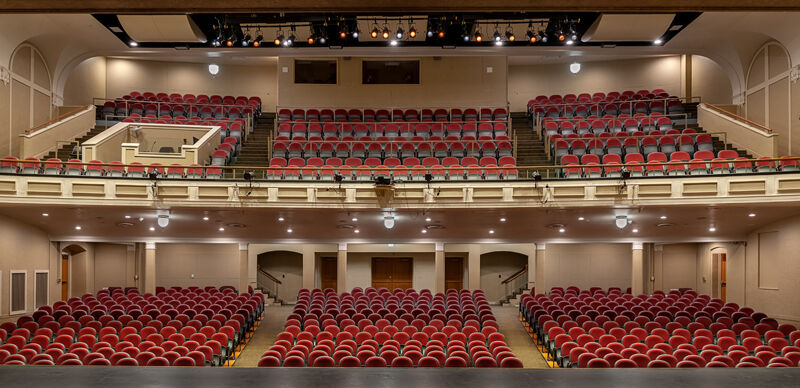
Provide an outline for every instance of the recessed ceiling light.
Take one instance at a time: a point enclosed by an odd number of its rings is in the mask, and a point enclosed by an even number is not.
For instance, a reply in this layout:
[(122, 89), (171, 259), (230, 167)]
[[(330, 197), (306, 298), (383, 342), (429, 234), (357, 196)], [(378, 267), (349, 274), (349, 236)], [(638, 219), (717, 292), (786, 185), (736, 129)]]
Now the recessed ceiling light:
[(292, 233), (293, 231), (294, 230), (290, 228), (286, 230), (288, 234), (289, 233)]
[(279, 216), (278, 221), (283, 222), (285, 220), (284, 217), (280, 217)]
[(663, 220), (668, 218), (666, 217), (668, 216), (663, 215), (659, 217), (659, 218)]
[(585, 219), (585, 218), (581, 216), (582, 217), (578, 217), (579, 222), (580, 221), (584, 221)]
[(42, 213), (42, 216), (47, 217), (49, 216), (49, 213)]
[(83, 228), (80, 226), (75, 226), (76, 231), (77, 230), (81, 230)]
[(360, 232), (357, 228), (356, 230), (355, 228), (354, 233), (360, 233)]
[(431, 222), (432, 219), (429, 217), (428, 217), (424, 220), (427, 222)]
[(132, 217), (129, 215), (125, 215), (124, 217), (125, 219), (129, 219)]
[(225, 230), (224, 227), (220, 227), (218, 230), (222, 232), (223, 231)]
[(639, 230), (635, 228), (633, 229), (632, 230), (633, 233), (638, 233), (639, 231)]
[(506, 218), (500, 218), (500, 222), (506, 222)]
[(388, 247), (394, 247), (394, 244), (392, 243), (387, 244)]
[(496, 232), (493, 230), (489, 230), (489, 234), (493, 234)]
[(149, 227), (150, 232), (151, 231), (155, 231), (155, 227)]
[(420, 233), (426, 234), (427, 232), (428, 231), (424, 229), (420, 231), (422, 232)]
[(352, 220), (352, 222), (356, 222), (359, 220), (355, 217), (353, 217)]
[(716, 230), (717, 229), (713, 226), (712, 226), (708, 228), (709, 232), (715, 232)]
[(208, 221), (209, 219), (209, 217), (208, 216), (205, 216), (202, 218), (204, 221)]
[(559, 231), (560, 233), (564, 233), (566, 231), (565, 228), (560, 228)]
[(754, 213), (750, 213), (749, 212), (748, 217), (754, 217), (757, 215)]
[(661, 45), (663, 43), (662, 39), (658, 38), (660, 39), (656, 39), (652, 42), (656, 45)]

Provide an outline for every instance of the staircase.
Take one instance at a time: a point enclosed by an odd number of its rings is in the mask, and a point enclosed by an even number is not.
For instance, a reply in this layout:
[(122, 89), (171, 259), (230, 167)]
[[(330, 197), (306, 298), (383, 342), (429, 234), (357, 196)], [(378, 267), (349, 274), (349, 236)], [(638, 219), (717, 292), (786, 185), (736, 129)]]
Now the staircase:
[[(515, 112), (511, 114), (512, 124), (516, 138), (516, 161), (518, 166), (545, 166), (554, 164), (548, 158), (542, 138), (531, 127), (527, 116), (525, 112)], [(520, 171), (521, 177), (528, 177), (533, 171)], [(545, 170), (538, 171), (541, 176), (546, 177), (548, 172)]]
[(500, 305), (503, 307), (511, 306), (518, 307), (520, 303), (521, 296), (527, 293), (530, 293), (530, 289), (526, 287), (524, 288), (520, 288), (514, 291), (509, 295), (500, 301)]
[(281, 306), (285, 304), (282, 300), (272, 295), (270, 291), (267, 289), (257, 288), (256, 291), (261, 292), (265, 297), (265, 306), (273, 306), (271, 305)]
[[(741, 150), (734, 147), (731, 144), (725, 143), (718, 137), (712, 135), (714, 154), (717, 155), (719, 151), (727, 149), (736, 151), (740, 157), (744, 157), (750, 159), (754, 157), (746, 151), (748, 150)], [(693, 120), (696, 122), (697, 116), (697, 107), (700, 103), (684, 103), (684, 109), (687, 114), (690, 121)], [(696, 129), (698, 133), (709, 133), (702, 128), (696, 125), (689, 124), (688, 127)]]
[[(263, 113), (256, 121), (253, 132), (249, 133), (236, 160), (231, 166), (240, 167), (252, 166), (265, 167), (269, 165), (268, 152), (268, 140), (272, 134), (274, 127), (274, 123), (275, 113)], [(231, 172), (226, 172), (226, 178), (230, 178)]]
[(78, 156), (72, 153), (76, 145), (81, 144), (104, 131), (107, 127), (95, 126), (93, 129), (89, 130), (86, 134), (79, 138), (75, 138), (71, 143), (65, 144), (56, 150), (50, 152), (44, 156), (44, 159), (57, 158), (63, 161), (67, 161), (72, 158), (77, 158)]

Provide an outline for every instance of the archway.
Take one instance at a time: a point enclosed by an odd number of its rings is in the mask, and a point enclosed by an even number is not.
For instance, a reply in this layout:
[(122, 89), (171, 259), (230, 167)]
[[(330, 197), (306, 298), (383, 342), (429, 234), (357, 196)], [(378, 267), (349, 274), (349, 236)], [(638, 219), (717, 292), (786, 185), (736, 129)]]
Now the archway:
[(800, 149), (800, 139), (793, 139), (791, 131), (792, 122), (791, 73), (792, 64), (789, 54), (785, 47), (777, 42), (773, 41), (765, 44), (754, 54), (747, 71), (746, 81), (745, 104), (744, 111), (748, 119), (768, 127), (781, 137), (778, 143), (778, 155), (783, 156), (791, 155), (793, 149)]
[(277, 250), (257, 254), (257, 287), (265, 291), (271, 296), (284, 301), (295, 301), (297, 296), (298, 291), (302, 288), (303, 274), (303, 254), (291, 251)]
[(48, 121), (53, 118), (52, 87), (52, 80), (50, 71), (42, 55), (37, 48), (28, 43), (22, 43), (15, 50), (11, 57), (9, 69), (11, 78), (10, 93), (10, 113), (9, 117), (10, 131), (8, 150), (12, 155), (19, 155), (19, 145), (16, 137), (27, 130)]
[(518, 292), (527, 286), (527, 276), (526, 272), (528, 261), (528, 256), (520, 253), (508, 251), (496, 251), (482, 254), (480, 260), (480, 284), (487, 298), (491, 302), (498, 302), (508, 297), (513, 297), (515, 292)]
[(712, 272), (712, 281), (711, 285), (712, 289), (711, 295), (715, 298), (719, 298), (726, 302), (727, 298), (727, 266), (728, 252), (725, 247), (715, 246), (710, 249)]
[[(79, 267), (83, 267), (82, 264), (85, 263), (87, 252), (85, 248), (76, 244), (71, 244), (61, 249), (61, 259), (59, 269), (61, 288), (61, 300), (66, 301), (73, 293), (73, 263), (80, 262)], [(80, 279), (82, 276), (75, 276)], [(84, 275), (86, 270), (82, 271)]]

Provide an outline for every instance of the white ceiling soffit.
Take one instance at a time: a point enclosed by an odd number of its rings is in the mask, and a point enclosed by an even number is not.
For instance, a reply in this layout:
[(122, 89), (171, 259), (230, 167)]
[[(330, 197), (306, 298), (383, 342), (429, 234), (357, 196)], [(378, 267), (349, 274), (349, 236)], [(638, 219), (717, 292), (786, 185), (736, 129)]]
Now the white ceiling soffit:
[(652, 41), (661, 36), (666, 32), (674, 18), (675, 14), (601, 14), (582, 36), (581, 41), (588, 42), (594, 41), (599, 42), (638, 41)]
[(119, 15), (118, 17), (122, 26), (127, 34), (134, 40), (138, 42), (206, 42), (206, 38), (199, 27), (194, 23), (188, 15)]

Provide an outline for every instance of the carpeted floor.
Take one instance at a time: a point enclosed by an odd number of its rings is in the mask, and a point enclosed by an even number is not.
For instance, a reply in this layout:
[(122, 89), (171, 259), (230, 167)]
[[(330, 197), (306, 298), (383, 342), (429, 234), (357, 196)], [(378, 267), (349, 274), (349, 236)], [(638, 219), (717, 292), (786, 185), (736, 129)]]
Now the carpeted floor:
[(278, 333), (283, 331), (286, 318), (293, 310), (293, 306), (279, 306), (270, 306), (266, 308), (264, 317), (260, 325), (256, 330), (253, 336), (234, 363), (233, 367), (257, 367), (259, 361), (264, 351), (275, 342)]
[(504, 334), (507, 343), (517, 358), (522, 361), (524, 368), (550, 368), (533, 341), (524, 328), (518, 319), (519, 315), (518, 307), (508, 306), (509, 307), (492, 306), (493, 312), (500, 328), (500, 332)]

